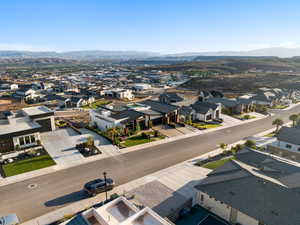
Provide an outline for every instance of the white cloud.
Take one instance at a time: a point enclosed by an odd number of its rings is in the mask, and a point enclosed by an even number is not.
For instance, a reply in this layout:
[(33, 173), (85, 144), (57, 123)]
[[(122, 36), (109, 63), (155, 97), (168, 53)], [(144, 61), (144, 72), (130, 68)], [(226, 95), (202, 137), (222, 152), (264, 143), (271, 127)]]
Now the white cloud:
[(53, 51), (52, 49), (36, 46), (24, 44), (8, 43), (0, 43), (0, 50), (5, 50), (10, 51), (10, 50), (27, 51)]
[(279, 46), (279, 47), (290, 48), (296, 48), (300, 47), (300, 45), (294, 42), (282, 42), (284, 43), (280, 43)]

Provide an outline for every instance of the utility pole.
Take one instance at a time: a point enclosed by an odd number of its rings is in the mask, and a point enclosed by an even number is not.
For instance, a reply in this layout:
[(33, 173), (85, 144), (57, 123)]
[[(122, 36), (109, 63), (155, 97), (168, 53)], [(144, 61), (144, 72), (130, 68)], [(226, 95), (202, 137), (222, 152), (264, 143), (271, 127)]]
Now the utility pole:
[(106, 202), (108, 200), (107, 191), (107, 178), (106, 177), (107, 173), (105, 172), (103, 172), (104, 179), (105, 183), (105, 190)]

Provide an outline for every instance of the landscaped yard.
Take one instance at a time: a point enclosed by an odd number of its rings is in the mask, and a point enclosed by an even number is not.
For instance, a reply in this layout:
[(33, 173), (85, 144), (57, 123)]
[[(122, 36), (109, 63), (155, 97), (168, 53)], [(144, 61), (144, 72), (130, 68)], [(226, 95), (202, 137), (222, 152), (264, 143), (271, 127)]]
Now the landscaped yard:
[(265, 137), (275, 137), (276, 136), (276, 132), (272, 132), (270, 133), (263, 136)]
[(192, 124), (191, 122), (191, 126), (201, 129), (207, 129), (214, 128), (222, 126), (221, 124), (211, 124), (201, 123), (197, 123), (193, 122)]
[(102, 100), (98, 100), (93, 103), (89, 105), (84, 106), (81, 108), (90, 109), (95, 109), (99, 107), (99, 106), (106, 105), (111, 103), (111, 101), (103, 99)]
[(287, 105), (281, 105), (279, 104), (272, 107), (274, 109), (284, 109), (288, 107)]
[(164, 136), (154, 137), (149, 138), (151, 139), (143, 137), (143, 135), (142, 134), (128, 138), (123, 142), (120, 144), (125, 147), (129, 147), (141, 144), (147, 143), (161, 139), (164, 139)]
[(12, 163), (7, 164), (2, 166), (4, 172), (7, 177), (10, 176), (12, 176), (31, 171), (55, 165), (55, 163), (49, 155), (43, 155), (41, 156), (40, 156)]
[(215, 169), (221, 166), (227, 162), (235, 158), (233, 155), (232, 157), (230, 157), (223, 159), (218, 160), (206, 163), (207, 164), (202, 165), (202, 167), (213, 170), (214, 169)]
[(234, 115), (233, 117), (241, 120), (247, 120), (256, 118), (257, 117), (248, 114), (244, 115), (240, 115), (242, 114), (238, 115)]

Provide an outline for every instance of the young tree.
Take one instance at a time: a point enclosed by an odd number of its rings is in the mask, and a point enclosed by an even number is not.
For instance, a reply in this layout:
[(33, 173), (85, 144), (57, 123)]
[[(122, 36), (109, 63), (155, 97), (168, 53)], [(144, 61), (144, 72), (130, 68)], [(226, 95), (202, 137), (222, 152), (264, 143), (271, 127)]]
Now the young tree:
[(247, 140), (244, 145), (247, 147), (252, 148), (256, 148), (256, 142), (252, 140)]
[(275, 132), (277, 133), (279, 129), (279, 127), (283, 125), (283, 123), (284, 123), (282, 119), (278, 118), (274, 120), (273, 119), (272, 125), (276, 125), (276, 131)]
[(225, 150), (227, 148), (227, 144), (223, 143), (219, 143), (221, 144), (219, 145), (221, 149)]
[(87, 147), (91, 147), (94, 146), (94, 141), (93, 137), (89, 136), (87, 139), (86, 143)]
[(299, 119), (299, 115), (297, 114), (292, 114), (292, 116), (291, 114), (289, 118), (293, 123), (292, 127), (293, 126), (294, 128), (297, 124)]

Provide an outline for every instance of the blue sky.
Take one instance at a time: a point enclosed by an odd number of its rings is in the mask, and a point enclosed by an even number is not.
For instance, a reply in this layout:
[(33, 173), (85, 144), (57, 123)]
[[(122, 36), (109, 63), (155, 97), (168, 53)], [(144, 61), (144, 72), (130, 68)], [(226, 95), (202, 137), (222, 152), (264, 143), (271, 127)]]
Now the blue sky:
[(300, 1), (293, 0), (178, 0), (0, 0), (0, 49), (5, 50), (15, 49), (20, 50), (54, 50), (58, 51), (81, 50), (126, 50), (153, 51), (165, 53), (211, 51), (234, 50), (244, 50), (276, 46), (293, 47), (300, 45), (300, 12)]

